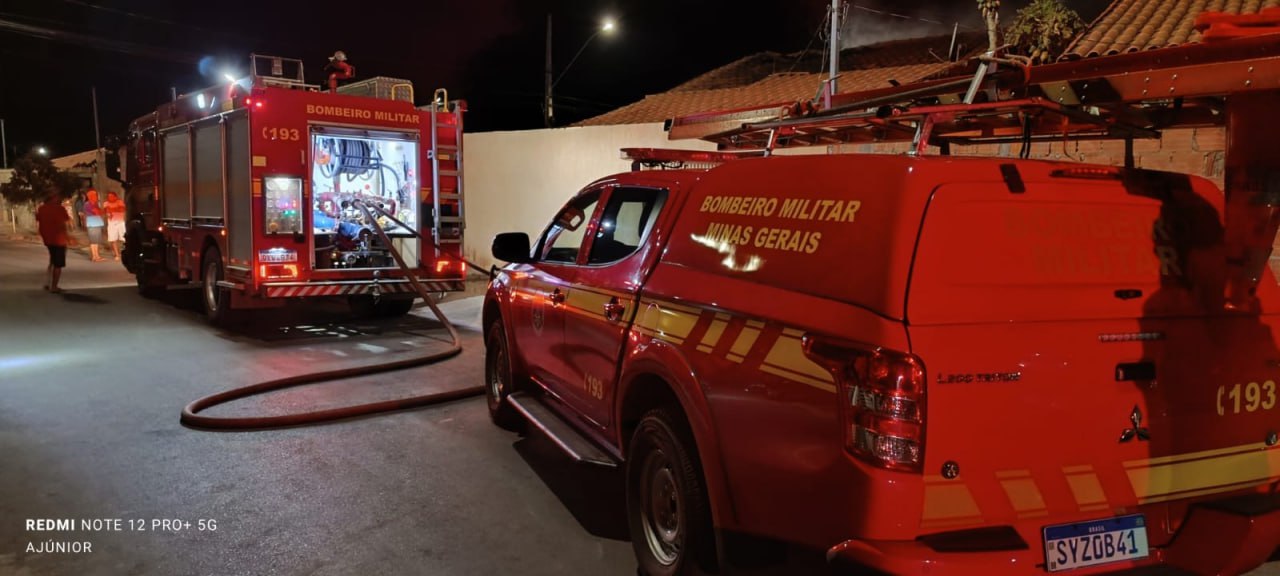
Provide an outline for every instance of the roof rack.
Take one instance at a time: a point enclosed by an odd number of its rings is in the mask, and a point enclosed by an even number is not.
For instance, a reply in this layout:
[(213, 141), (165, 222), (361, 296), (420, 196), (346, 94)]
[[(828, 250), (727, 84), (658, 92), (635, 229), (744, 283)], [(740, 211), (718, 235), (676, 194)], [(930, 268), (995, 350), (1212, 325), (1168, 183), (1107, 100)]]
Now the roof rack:
[(257, 86), (268, 86), (315, 91), (319, 91), (319, 85), (305, 84), (305, 65), (300, 59), (258, 54), (250, 54), (250, 73), (252, 85)]
[(919, 106), (884, 106), (868, 111), (825, 116), (801, 117), (745, 124), (739, 128), (703, 137), (727, 150), (755, 149), (768, 151), (776, 147), (871, 142), (912, 142), (911, 153), (924, 154), (929, 145), (938, 146), (946, 155), (951, 145), (965, 145), (1018, 142), (1024, 143), (1062, 138), (1075, 139), (1152, 139), (1161, 137), (1158, 131), (1127, 123), (1099, 110), (1079, 110), (1037, 97), (993, 103)]
[(766, 154), (762, 151), (730, 152), (716, 152), (655, 148), (622, 148), (621, 153), (622, 160), (632, 160), (632, 171), (639, 171), (643, 167), (669, 169), (708, 169), (724, 163), (743, 158), (761, 157)]

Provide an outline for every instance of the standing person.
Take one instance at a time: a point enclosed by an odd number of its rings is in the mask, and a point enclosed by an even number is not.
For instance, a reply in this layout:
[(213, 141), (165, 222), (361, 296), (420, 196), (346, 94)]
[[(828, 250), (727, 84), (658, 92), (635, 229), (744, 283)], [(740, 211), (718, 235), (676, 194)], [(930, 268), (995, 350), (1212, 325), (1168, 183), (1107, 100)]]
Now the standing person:
[(108, 191), (107, 199), (103, 206), (106, 214), (107, 226), (107, 239), (114, 253), (114, 260), (119, 261), (121, 257), (120, 252), (120, 244), (124, 239), (126, 227), (125, 220), (126, 209), (125, 204), (114, 191)]
[(73, 204), (70, 198), (63, 198), (60, 203), (63, 208), (67, 212), (70, 224), (74, 229), (76, 218)]
[(85, 216), (84, 211), (85, 199), (83, 193), (77, 193), (75, 196), (74, 206), (75, 216), (75, 224), (76, 228), (84, 228), (84, 224)]
[(55, 192), (49, 195), (37, 210), (36, 216), (41, 237), (49, 252), (49, 262), (44, 288), (53, 293), (58, 293), (62, 292), (58, 285), (62, 269), (65, 267), (66, 254), (70, 236), (68, 231), (71, 219), (66, 210), (61, 204), (61, 193)]
[(99, 253), (99, 245), (102, 241), (103, 229), (105, 225), (102, 208), (99, 204), (97, 192), (92, 188), (87, 191), (84, 208), (85, 220), (92, 262), (99, 262), (103, 260)]

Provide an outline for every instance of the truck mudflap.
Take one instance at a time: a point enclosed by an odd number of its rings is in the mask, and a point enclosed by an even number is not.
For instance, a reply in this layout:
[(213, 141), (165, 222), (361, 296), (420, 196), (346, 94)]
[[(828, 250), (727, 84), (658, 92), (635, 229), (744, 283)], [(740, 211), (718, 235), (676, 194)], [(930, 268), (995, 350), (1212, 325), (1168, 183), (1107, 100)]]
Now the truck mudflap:
[[(299, 282), (272, 283), (264, 284), (262, 288), (264, 296), (268, 298), (285, 298), (354, 295), (416, 294), (412, 284), (406, 280), (361, 280), (357, 281)], [(462, 280), (424, 280), (419, 281), (428, 292), (460, 291), (465, 287)]]
[[(1153, 567), (1166, 568), (1172, 573), (1215, 574), (1242, 574), (1263, 564), (1280, 547), (1280, 493), (1246, 495), (1192, 505), (1176, 537), (1165, 547), (1150, 549), (1150, 556), (1142, 560), (1124, 561), (1064, 572), (1068, 574), (1121, 574), (1131, 571), (1149, 573)], [(827, 550), (827, 560), (839, 574), (864, 572), (868, 568), (892, 574), (1046, 574), (1044, 551), (1039, 542), (1022, 542), (999, 550), (971, 551), (956, 549), (941, 551), (920, 539), (912, 541), (887, 541), (847, 540)]]

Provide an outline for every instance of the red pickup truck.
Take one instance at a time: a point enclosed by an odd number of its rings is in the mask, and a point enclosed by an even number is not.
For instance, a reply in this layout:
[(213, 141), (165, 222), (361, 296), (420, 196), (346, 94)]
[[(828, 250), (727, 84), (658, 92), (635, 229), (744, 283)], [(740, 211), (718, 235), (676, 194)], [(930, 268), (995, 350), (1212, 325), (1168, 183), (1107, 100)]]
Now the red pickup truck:
[(1274, 334), (1280, 298), (1269, 270), (1248, 307), (1224, 306), (1223, 193), (1206, 179), (1139, 170), (1027, 160), (824, 154), (737, 159), (703, 169), (632, 171), (596, 181), (570, 200), (538, 239), (512, 232), (495, 238), (493, 256), (509, 263), (489, 286), (484, 310), (489, 408), (495, 423), (513, 429), (532, 423), (578, 460), (625, 468), (629, 526), (642, 575), (721, 572), (736, 563), (735, 536), (824, 552), (829, 562), (899, 574), (1086, 574), (1170, 566), (1197, 573), (1239, 573), (1265, 562), (1280, 542), (1280, 355)]

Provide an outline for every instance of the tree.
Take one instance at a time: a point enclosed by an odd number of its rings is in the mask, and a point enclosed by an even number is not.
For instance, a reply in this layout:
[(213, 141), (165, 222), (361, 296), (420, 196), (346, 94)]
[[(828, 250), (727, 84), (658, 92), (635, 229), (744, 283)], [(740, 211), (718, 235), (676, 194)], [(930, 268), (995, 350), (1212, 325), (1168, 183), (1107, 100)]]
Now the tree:
[(999, 14), (1000, 0), (977, 0), (978, 7), (986, 24), (988, 33), (989, 45), (989, 52), (994, 53), (999, 46), (998, 41)]
[(1007, 41), (1012, 45), (1015, 53), (1029, 57), (1033, 64), (1041, 64), (1050, 62), (1065, 49), (1070, 40), (1084, 27), (1084, 22), (1075, 11), (1062, 4), (1061, 0), (1034, 0), (1030, 5), (1019, 10), (1012, 23), (1005, 32)]
[(55, 167), (49, 158), (31, 153), (27, 153), (16, 160), (10, 181), (0, 186), (0, 193), (9, 203), (17, 204), (41, 201), (51, 193), (57, 191), (68, 197), (78, 191), (80, 183), (76, 176)]

